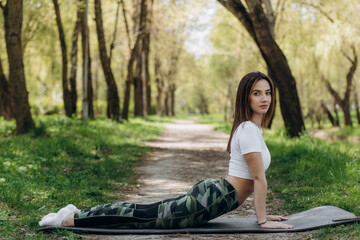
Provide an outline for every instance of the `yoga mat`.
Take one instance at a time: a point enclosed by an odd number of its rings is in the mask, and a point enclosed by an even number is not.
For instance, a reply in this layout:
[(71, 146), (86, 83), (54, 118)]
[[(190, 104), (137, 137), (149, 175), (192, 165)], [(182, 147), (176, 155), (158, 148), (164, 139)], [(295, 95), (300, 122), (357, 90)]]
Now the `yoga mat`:
[(295, 227), (292, 229), (263, 229), (257, 226), (257, 218), (227, 218), (221, 217), (210, 221), (206, 224), (202, 226), (194, 228), (168, 229), (139, 229), (119, 228), (115, 229), (99, 228), (60, 227), (44, 227), (36, 230), (46, 232), (59, 230), (67, 230), (79, 233), (106, 234), (165, 234), (188, 233), (194, 234), (235, 233), (265, 233), (288, 232), (298, 232), (317, 229), (325, 226), (345, 224), (356, 222), (360, 222), (360, 217), (357, 217), (353, 214), (337, 207), (331, 206), (321, 206), (302, 212), (288, 216), (288, 221), (283, 222)]

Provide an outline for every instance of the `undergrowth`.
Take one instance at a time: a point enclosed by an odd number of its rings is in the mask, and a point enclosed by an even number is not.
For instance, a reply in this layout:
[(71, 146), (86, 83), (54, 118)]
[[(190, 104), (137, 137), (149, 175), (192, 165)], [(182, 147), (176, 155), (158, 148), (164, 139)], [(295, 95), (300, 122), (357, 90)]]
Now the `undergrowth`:
[[(154, 139), (161, 131), (161, 126), (153, 122), (135, 119), (120, 124), (109, 119), (98, 119), (89, 121), (86, 125), (79, 119), (73, 119), (62, 116), (51, 116), (35, 119), (36, 127), (31, 133), (23, 135), (15, 135), (15, 122), (0, 121), (0, 239), (44, 239), (49, 236), (40, 233), (36, 235), (35, 230), (41, 217), (50, 212), (54, 212), (68, 203), (72, 203), (81, 208), (107, 203), (124, 197), (124, 192), (129, 190), (136, 182), (137, 176), (133, 168), (141, 163), (143, 156), (150, 150), (143, 142)], [(75, 236), (71, 233), (58, 233), (71, 239)]]

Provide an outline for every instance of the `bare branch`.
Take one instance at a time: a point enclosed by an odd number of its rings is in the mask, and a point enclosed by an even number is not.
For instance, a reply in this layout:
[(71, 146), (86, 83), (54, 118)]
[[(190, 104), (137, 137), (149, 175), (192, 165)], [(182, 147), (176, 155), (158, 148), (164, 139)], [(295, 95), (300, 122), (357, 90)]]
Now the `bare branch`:
[(333, 89), (328, 79), (326, 79), (322, 74), (321, 78), (325, 83), (326, 86), (328, 90), (335, 100), (337, 104), (341, 105), (342, 107), (343, 103), (342, 105), (342, 100), (338, 93)]
[(256, 41), (256, 36), (254, 31), (252, 22), (249, 14), (244, 6), (240, 0), (218, 0), (219, 4), (220, 3), (233, 14), (238, 19), (248, 32), (255, 41)]
[(330, 22), (334, 23), (334, 20), (322, 9), (321, 5), (317, 5), (309, 3), (308, 6), (312, 7), (316, 9), (327, 18)]
[(131, 41), (129, 29), (126, 15), (126, 11), (125, 4), (123, 0), (120, 0), (122, 5), (123, 12), (123, 16), (125, 24), (127, 34), (128, 40), (128, 44), (130, 52), (132, 48), (130, 47), (132, 46)]
[(119, 14), (120, 5), (121, 1), (118, 1), (117, 3), (117, 7), (116, 14), (114, 30), (113, 35), (113, 39), (110, 46), (109, 61), (111, 61), (112, 55), (112, 50), (114, 49), (115, 45), (116, 35), (118, 22)]
[(356, 47), (352, 46), (353, 54), (354, 54), (354, 58), (352, 61), (351, 59), (349, 60), (352, 64), (347, 75), (347, 85), (345, 94), (345, 98), (348, 98), (349, 100), (350, 96), (351, 88), (353, 79), (357, 66), (358, 62), (355, 48)]

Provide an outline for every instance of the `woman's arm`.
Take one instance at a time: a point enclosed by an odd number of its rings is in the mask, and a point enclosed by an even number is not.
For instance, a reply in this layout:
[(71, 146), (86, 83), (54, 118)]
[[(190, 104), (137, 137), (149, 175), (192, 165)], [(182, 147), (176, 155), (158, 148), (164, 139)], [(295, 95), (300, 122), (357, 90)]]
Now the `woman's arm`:
[(251, 172), (252, 176), (254, 180), (254, 201), (256, 214), (258, 222), (258, 223), (262, 223), (266, 221), (266, 205), (267, 187), (267, 183), (265, 175), (261, 153), (257, 152), (254, 152), (246, 154), (245, 153), (244, 157)]
[(294, 228), (291, 226), (277, 221), (281, 220), (288, 220), (280, 216), (266, 216), (266, 207), (267, 187), (267, 183), (263, 163), (261, 153), (257, 152), (253, 152), (243, 155), (246, 161), (251, 172), (252, 176), (254, 180), (254, 202), (256, 214), (258, 222), (262, 228)]

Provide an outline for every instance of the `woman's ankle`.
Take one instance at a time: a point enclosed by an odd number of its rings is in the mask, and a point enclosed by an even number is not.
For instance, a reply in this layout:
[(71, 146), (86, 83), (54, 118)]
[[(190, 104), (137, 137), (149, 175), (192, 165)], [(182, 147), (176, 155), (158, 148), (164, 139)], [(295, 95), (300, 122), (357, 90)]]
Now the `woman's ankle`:
[[(64, 219), (62, 223), (61, 222), (61, 227), (72, 227), (76, 226), (74, 224), (74, 213), (69, 213)], [(76, 210), (75, 213), (78, 213)]]

